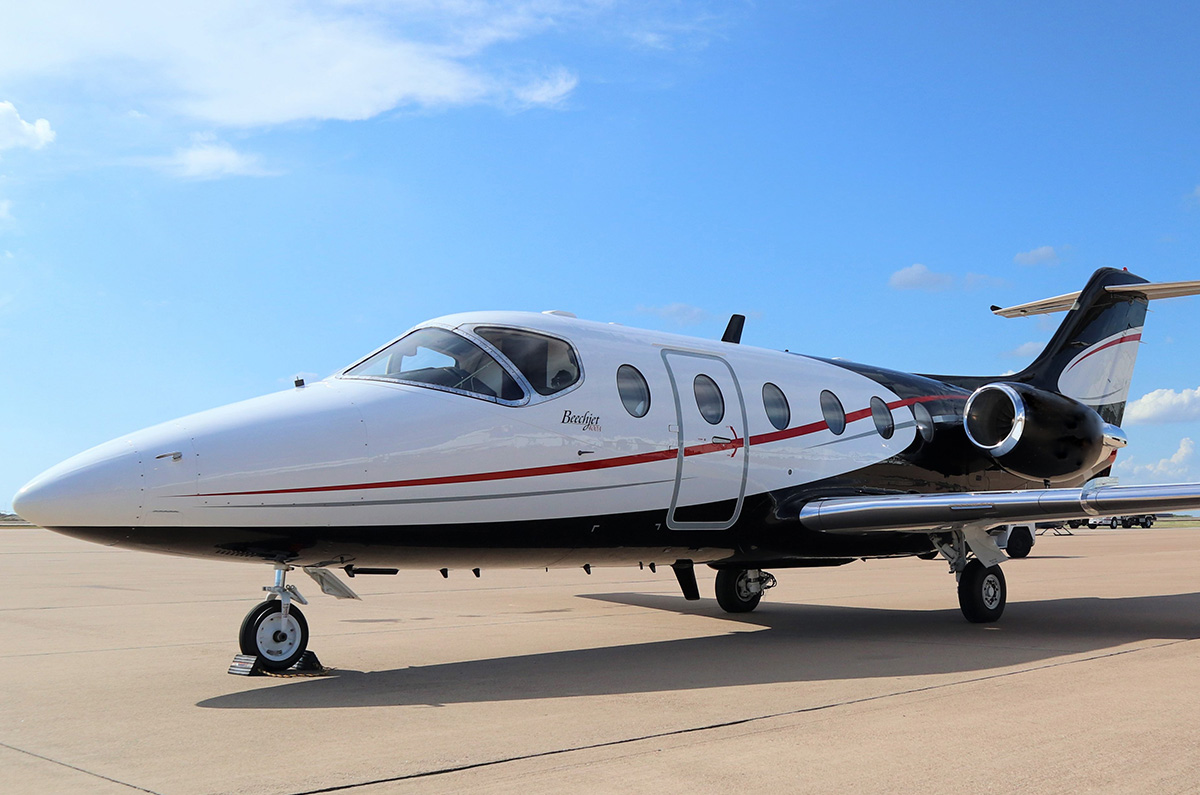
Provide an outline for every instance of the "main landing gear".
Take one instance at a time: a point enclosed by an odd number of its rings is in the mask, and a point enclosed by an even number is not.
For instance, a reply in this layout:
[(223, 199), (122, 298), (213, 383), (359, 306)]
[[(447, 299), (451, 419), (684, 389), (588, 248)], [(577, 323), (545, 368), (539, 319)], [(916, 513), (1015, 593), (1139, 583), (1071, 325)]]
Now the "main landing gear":
[(987, 568), (978, 559), (971, 559), (958, 577), (958, 597), (961, 610), (965, 618), (972, 623), (989, 623), (997, 621), (1002, 614), (1006, 603), (1006, 585), (1004, 576), (998, 564)]
[(742, 570), (744, 569), (722, 568), (717, 571), (715, 586), (715, 593), (719, 606), (725, 611), (731, 613), (745, 613), (754, 610), (758, 605), (765, 590), (774, 587), (778, 583), (772, 574), (756, 569)]
[(260, 603), (250, 610), (243, 620), (239, 634), (240, 649), (243, 654), (257, 657), (259, 666), (266, 671), (282, 671), (291, 667), (301, 659), (307, 648), (309, 634), (307, 622), (299, 608), (293, 604), (293, 600), (305, 605), (309, 604), (294, 586), (286, 584), (286, 573), (294, 568), (285, 564), (275, 564), (275, 584), (264, 588), (270, 595), (266, 601)]
[[(969, 542), (976, 547), (969, 547), (967, 537), (961, 532), (956, 532), (951, 535), (934, 539), (940, 553), (949, 562), (952, 572), (956, 574), (958, 598), (963, 616), (971, 623), (992, 623), (998, 621), (1005, 608), (1007, 596), (1006, 582), (998, 562), (1005, 557), (990, 537), (983, 533), (973, 532)], [(969, 551), (974, 553), (973, 557), (968, 556)]]

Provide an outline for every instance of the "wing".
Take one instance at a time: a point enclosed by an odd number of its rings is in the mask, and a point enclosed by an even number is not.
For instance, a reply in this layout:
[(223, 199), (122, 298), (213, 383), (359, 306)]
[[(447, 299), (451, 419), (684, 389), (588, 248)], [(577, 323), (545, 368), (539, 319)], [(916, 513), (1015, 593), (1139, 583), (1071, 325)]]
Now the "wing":
[(1200, 509), (1200, 483), (1157, 485), (1118, 486), (1113, 478), (1093, 480), (1080, 488), (1068, 488), (1020, 491), (993, 491), (941, 494), (913, 494), (826, 498), (811, 501), (802, 506), (795, 518), (809, 528), (826, 533), (853, 534), (876, 532), (947, 532), (965, 528), (1085, 517), (1095, 515), (1117, 515)]
[[(1014, 491), (992, 491), (949, 494), (913, 494), (826, 498), (814, 500), (802, 506), (796, 515), (782, 518), (797, 520), (809, 529), (834, 534), (853, 534), (899, 532), (954, 533), (965, 542), (985, 566), (994, 566), (1007, 558), (987, 531), (1000, 525), (1085, 517), (1093, 515), (1118, 515), (1196, 509), (1200, 508), (1200, 484), (1118, 486), (1114, 478), (1099, 478), (1079, 488)], [(965, 561), (965, 552), (935, 538), (936, 544), (955, 566), (955, 558)]]

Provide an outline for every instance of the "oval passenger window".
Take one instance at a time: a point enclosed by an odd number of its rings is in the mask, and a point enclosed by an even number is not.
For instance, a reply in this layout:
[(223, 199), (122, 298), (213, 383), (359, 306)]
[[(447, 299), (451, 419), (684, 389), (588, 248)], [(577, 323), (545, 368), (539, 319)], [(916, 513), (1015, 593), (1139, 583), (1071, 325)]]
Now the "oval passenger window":
[(650, 392), (647, 382), (638, 369), (630, 365), (621, 365), (617, 372), (617, 387), (622, 404), (629, 414), (636, 418), (644, 417), (648, 412), (650, 405)]
[(765, 410), (770, 423), (778, 430), (785, 430), (790, 422), (790, 407), (785, 395), (779, 387), (772, 383), (767, 382), (762, 389), (762, 396)]
[(932, 442), (934, 435), (934, 421), (927, 407), (920, 403), (916, 403), (911, 407), (918, 430), (925, 442)]
[(722, 394), (717, 384), (708, 375), (698, 374), (694, 380), (694, 392), (698, 408), (703, 418), (709, 423), (715, 425), (721, 422), (724, 416), (725, 408)]
[(824, 389), (820, 394), (820, 403), (823, 416), (828, 427), (836, 436), (844, 432), (846, 424), (846, 415), (842, 404), (836, 395), (830, 391)]
[(873, 421), (878, 432), (882, 438), (889, 439), (893, 436), (895, 428), (893, 416), (891, 411), (885, 401), (878, 397), (872, 397), (870, 404)]

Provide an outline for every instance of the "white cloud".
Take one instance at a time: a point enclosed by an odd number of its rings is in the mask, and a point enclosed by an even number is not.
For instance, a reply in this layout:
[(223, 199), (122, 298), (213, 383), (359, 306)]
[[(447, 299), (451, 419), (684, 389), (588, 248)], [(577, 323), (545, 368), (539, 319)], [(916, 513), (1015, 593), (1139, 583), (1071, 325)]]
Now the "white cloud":
[[(671, 38), (705, 41), (705, 32), (721, 24), (714, 15), (670, 3), (636, 4), (599, 0), (459, 0), (453, 3), (424, 0), (185, 0), (169, 3), (129, 0), (92, 4), (61, 0), (10, 4), (0, 31), (0, 85), (33, 80), (70, 80), (86, 74), (89, 89), (156, 117), (166, 111), (212, 126), (256, 127), (306, 120), (363, 120), (400, 107), (441, 107), (478, 103), (556, 106), (578, 86), (578, 77), (569, 69), (544, 63), (509, 61), (488, 48), (567, 28), (601, 30), (628, 41), (631, 29), (658, 29), (664, 42)], [(47, 124), (38, 135), (53, 133)]]
[(644, 306), (639, 306), (635, 309), (638, 313), (654, 315), (670, 322), (678, 326), (693, 326), (701, 324), (711, 319), (713, 315), (705, 310), (694, 306), (682, 303), (673, 303), (662, 307)]
[(1177, 392), (1170, 389), (1161, 389), (1155, 390), (1128, 404), (1124, 416), (1124, 421), (1129, 424), (1146, 423), (1164, 423), (1195, 420), (1200, 419), (1200, 386), (1195, 389), (1185, 389)]
[(1042, 352), (1046, 344), (1045, 342), (1030, 341), (1022, 344), (1016, 348), (1002, 354), (1002, 356), (1025, 359), (1030, 359)]
[(515, 97), (524, 105), (529, 106), (541, 105), (552, 106), (560, 104), (574, 89), (578, 83), (578, 77), (561, 67), (546, 77), (514, 90)]
[(1118, 462), (1114, 469), (1118, 473), (1142, 481), (1162, 482), (1188, 480), (1192, 479), (1191, 466), (1195, 450), (1195, 444), (1191, 438), (1185, 437), (1180, 440), (1179, 447), (1173, 455), (1151, 464), (1139, 465), (1131, 458)]
[(55, 140), (56, 134), (46, 119), (39, 119), (32, 123), (23, 120), (14, 105), (7, 101), (1, 101), (0, 106), (0, 151), (18, 147), (25, 147), (33, 149), (39, 149)]
[(1047, 245), (1038, 247), (1026, 252), (1020, 252), (1014, 256), (1013, 261), (1018, 264), (1023, 265), (1054, 264), (1058, 263), (1060, 258), (1059, 252), (1052, 246)]
[(953, 277), (947, 274), (933, 272), (927, 266), (918, 263), (894, 272), (889, 279), (889, 286), (894, 289), (905, 290), (914, 289), (935, 291), (946, 289), (952, 285)]
[(9, 221), (13, 219), (11, 212), (12, 204), (13, 204), (11, 200), (0, 200), (0, 221)]
[(186, 179), (206, 180), (234, 176), (269, 176), (274, 175), (261, 166), (258, 156), (239, 152), (225, 142), (199, 139), (189, 148), (177, 150), (171, 157), (153, 159), (148, 161), (170, 175)]

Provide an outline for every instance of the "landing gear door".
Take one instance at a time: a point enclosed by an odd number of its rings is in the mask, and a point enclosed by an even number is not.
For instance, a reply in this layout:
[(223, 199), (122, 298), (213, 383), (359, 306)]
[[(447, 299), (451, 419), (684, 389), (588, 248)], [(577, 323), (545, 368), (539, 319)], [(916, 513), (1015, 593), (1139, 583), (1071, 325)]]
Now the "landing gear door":
[(680, 530), (720, 530), (730, 528), (739, 517), (743, 504), (750, 446), (746, 442), (746, 410), (739, 383), (730, 365), (719, 356), (688, 351), (664, 350), (663, 357), (672, 384), (677, 418), (677, 470), (673, 496), (667, 520), (668, 528)]

